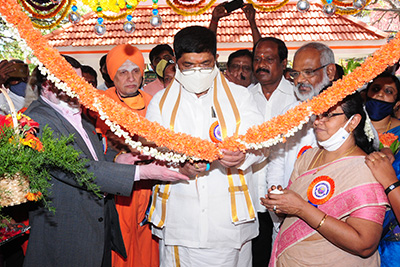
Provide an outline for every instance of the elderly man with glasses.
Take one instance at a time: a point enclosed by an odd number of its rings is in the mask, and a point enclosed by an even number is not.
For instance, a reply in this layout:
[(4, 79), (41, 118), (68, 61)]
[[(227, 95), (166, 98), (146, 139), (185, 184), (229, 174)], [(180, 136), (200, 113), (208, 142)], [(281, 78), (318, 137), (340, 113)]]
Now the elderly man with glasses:
[[(304, 45), (296, 51), (293, 63), (293, 68), (290, 72), (291, 79), (293, 78), (295, 86), (295, 94), (300, 101), (294, 103), (288, 106), (285, 110), (292, 108), (302, 101), (306, 101), (319, 94), (322, 89), (330, 84), (334, 78), (336, 70), (333, 51), (327, 46), (321, 43), (312, 42)], [(276, 186), (281, 185), (284, 189), (287, 185), (294, 167), (294, 164), (297, 158), (302, 155), (306, 149), (317, 146), (315, 137), (311, 122), (309, 122), (284, 144), (280, 144), (272, 148), (269, 159), (270, 161), (267, 166), (268, 180), (267, 178), (268, 185), (267, 189), (274, 185)], [(278, 217), (274, 217), (274, 228), (273, 239), (277, 234), (280, 221)], [(327, 113), (322, 115), (323, 119), (328, 119), (336, 114), (331, 114)]]

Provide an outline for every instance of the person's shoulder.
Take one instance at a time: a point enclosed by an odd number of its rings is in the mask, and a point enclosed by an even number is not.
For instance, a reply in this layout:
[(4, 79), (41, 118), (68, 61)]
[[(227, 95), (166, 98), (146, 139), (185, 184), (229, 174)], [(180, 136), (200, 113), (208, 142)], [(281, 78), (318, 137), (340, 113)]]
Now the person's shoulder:
[(297, 100), (288, 105), (283, 108), (282, 112), (285, 113), (290, 109), (291, 109), (302, 103), (302, 102)]
[(236, 83), (231, 82), (226, 79), (228, 85), (230, 90), (234, 96), (241, 98), (242, 98), (247, 95), (252, 95), (253, 93), (247, 88), (243, 86), (235, 84)]
[(252, 84), (247, 88), (249, 92), (253, 94), (253, 95), (257, 93), (261, 92), (261, 84), (259, 83), (255, 83), (257, 84)]
[(295, 97), (294, 90), (294, 84), (293, 84), (285, 78), (283, 75), (277, 89), (284, 93), (292, 96)]

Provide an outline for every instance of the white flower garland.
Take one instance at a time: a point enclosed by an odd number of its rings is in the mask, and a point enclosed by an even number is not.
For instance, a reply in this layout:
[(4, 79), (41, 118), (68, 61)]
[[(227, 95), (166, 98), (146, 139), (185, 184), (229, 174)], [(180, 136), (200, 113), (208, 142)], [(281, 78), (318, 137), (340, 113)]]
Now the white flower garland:
[[(106, 113), (101, 109), (101, 104), (96, 97), (93, 105), (106, 125), (110, 127), (111, 131), (119, 137), (123, 137), (128, 145), (137, 150), (144, 155), (147, 155), (159, 160), (175, 163), (185, 162), (187, 160), (201, 160), (195, 157), (190, 157), (186, 155), (172, 152), (167, 152), (165, 153), (151, 147), (143, 146), (141, 142), (136, 142), (130, 137), (129, 133), (120, 128), (121, 126), (109, 120), (109, 118)], [(69, 97), (79, 97), (67, 84), (59, 79), (53, 74), (41, 63), (37, 57), (33, 55), (33, 51), (27, 44), (24, 39), (20, 37), (18, 30), (2, 16), (1, 16), (5, 22), (8, 29), (16, 38), (19, 46), (23, 53), (24, 58), (30, 58), (32, 64), (37, 65), (42, 75), (47, 76), (47, 79), (51, 81), (57, 88), (65, 92)], [(296, 126), (283, 135), (279, 135), (266, 141), (259, 143), (246, 143), (245, 141), (238, 139), (237, 141), (242, 144), (248, 149), (254, 149), (256, 150), (272, 146), (284, 141), (287, 138), (292, 136), (304, 126), (309, 120), (312, 114), (311, 113), (297, 126)]]

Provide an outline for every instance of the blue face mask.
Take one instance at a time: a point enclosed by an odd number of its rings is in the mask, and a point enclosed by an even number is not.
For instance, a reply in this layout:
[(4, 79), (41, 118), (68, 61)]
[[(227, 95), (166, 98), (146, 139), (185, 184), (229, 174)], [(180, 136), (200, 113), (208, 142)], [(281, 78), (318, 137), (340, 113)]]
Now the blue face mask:
[(14, 93), (22, 97), (25, 97), (25, 92), (27, 85), (27, 83), (23, 82), (21, 82), (15, 85), (10, 85), (10, 90)]
[(369, 98), (368, 97), (365, 106), (369, 116), (372, 121), (378, 121), (392, 114), (393, 113), (393, 109), (396, 103), (397, 102), (392, 102), (392, 103), (380, 100)]

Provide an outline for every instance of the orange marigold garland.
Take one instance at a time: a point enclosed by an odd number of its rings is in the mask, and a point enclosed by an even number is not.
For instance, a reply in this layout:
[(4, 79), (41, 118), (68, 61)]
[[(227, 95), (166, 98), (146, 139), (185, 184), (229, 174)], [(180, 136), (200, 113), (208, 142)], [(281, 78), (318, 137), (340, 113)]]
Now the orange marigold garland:
[[(160, 124), (149, 121), (109, 98), (101, 94), (76, 74), (69, 64), (60, 55), (58, 51), (50, 46), (47, 41), (42, 37), (40, 32), (34, 29), (29, 19), (22, 11), (16, 0), (6, 0), (0, 7), (0, 12), (8, 22), (16, 26), (20, 35), (34, 52), (35, 56), (45, 65), (47, 69), (59, 79), (67, 83), (79, 97), (82, 104), (93, 111), (104, 111), (112, 122), (122, 126), (132, 135), (137, 134), (158, 145), (167, 147), (173, 151), (201, 159), (212, 161), (219, 157), (219, 152), (222, 148), (231, 150), (251, 148), (258, 148), (270, 146), (292, 135), (306, 123), (312, 113), (319, 114), (327, 110), (341, 100), (347, 95), (352, 93), (366, 82), (371, 80), (384, 70), (387, 66), (395, 63), (400, 57), (400, 35), (396, 36), (390, 43), (385, 45), (377, 51), (352, 73), (337, 81), (330, 88), (311, 100), (304, 102), (290, 110), (285, 114), (274, 118), (269, 121), (251, 128), (237, 139), (230, 137), (217, 145), (205, 140), (180, 133), (176, 133), (164, 128)], [(96, 108), (95, 101), (101, 103), (101, 110)]]

